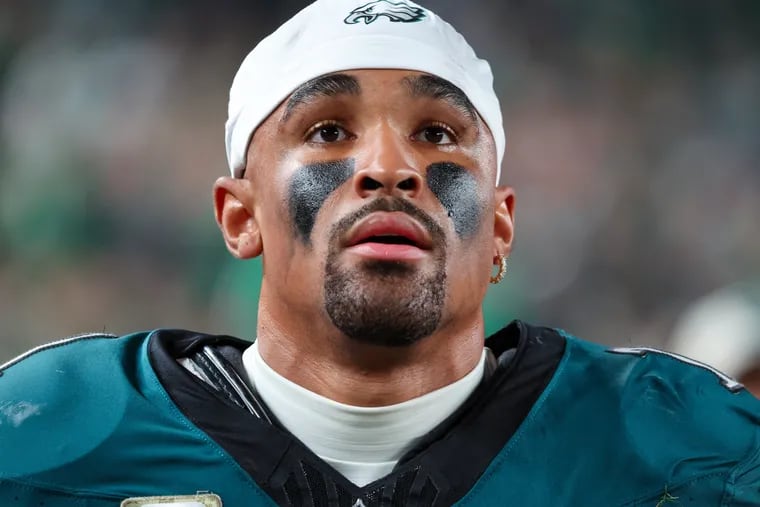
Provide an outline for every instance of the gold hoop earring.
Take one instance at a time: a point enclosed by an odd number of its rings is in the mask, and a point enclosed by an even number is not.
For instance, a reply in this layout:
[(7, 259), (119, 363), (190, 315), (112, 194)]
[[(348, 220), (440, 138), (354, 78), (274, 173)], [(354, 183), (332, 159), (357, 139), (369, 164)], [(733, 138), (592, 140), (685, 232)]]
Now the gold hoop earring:
[(499, 264), (499, 270), (496, 275), (490, 277), (490, 283), (494, 284), (498, 284), (506, 276), (507, 270), (507, 257), (502, 254), (498, 254)]

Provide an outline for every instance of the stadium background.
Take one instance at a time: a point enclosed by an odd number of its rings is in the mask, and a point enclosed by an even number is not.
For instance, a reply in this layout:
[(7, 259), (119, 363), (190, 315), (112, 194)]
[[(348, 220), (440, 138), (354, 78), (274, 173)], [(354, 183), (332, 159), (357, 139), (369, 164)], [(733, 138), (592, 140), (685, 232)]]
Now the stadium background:
[[(452, 22), (493, 65), (508, 137), (504, 171), (517, 190), (517, 239), (506, 282), (490, 288), (485, 310), (489, 332), (515, 317), (558, 326), (598, 343), (663, 345), (680, 313), (695, 298), (724, 285), (760, 276), (760, 7), (759, 1), (567, 2), (559, 0), (483, 1), (438, 0), (423, 2)], [(305, 4), (293, 1), (107, 0), (0, 0), (0, 362), (52, 338), (88, 331), (126, 332), (157, 327), (178, 327), (253, 337), (261, 262), (237, 262), (226, 253), (211, 214), (210, 186), (226, 169), (222, 136), (228, 88), (238, 64), (254, 43)]]

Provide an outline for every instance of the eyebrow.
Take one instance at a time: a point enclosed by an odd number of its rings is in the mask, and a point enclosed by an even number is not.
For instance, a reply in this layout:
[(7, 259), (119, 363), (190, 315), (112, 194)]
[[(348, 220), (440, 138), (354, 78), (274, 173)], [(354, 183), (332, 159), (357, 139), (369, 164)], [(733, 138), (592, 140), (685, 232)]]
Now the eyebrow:
[(477, 122), (477, 113), (475, 108), (462, 90), (450, 82), (442, 78), (433, 75), (425, 74), (410, 76), (405, 77), (403, 81), (408, 87), (413, 97), (424, 97), (449, 102), (452, 106), (466, 114), (473, 122)]
[(309, 102), (320, 96), (325, 97), (332, 97), (340, 95), (360, 95), (361, 89), (358, 80), (352, 76), (345, 74), (331, 74), (329, 75), (321, 76), (308, 81), (297, 88), (291, 95), (286, 104), (282, 121), (286, 121), (298, 106)]

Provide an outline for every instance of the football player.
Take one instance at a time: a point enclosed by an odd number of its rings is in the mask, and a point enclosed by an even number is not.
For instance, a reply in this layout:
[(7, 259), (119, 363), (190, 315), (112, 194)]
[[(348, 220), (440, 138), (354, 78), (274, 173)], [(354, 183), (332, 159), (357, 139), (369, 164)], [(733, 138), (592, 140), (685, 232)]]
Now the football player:
[(256, 342), (165, 328), (126, 336), (83, 335), (36, 349), (0, 367), (0, 502), (1, 506), (186, 507), (291, 505), (352, 507), (482, 505), (563, 506), (760, 506), (760, 403), (733, 380), (699, 363), (646, 348), (608, 350), (557, 330), (515, 321), (486, 340), (481, 305), (489, 283), (504, 279), (513, 238), (514, 190), (500, 181), (505, 137), (490, 68), (453, 28), (429, 10), (407, 0), (317, 0), (259, 43), (243, 62), (231, 86), (226, 141), (230, 172), (213, 186), (215, 214), (228, 250), (238, 259), (265, 258)]

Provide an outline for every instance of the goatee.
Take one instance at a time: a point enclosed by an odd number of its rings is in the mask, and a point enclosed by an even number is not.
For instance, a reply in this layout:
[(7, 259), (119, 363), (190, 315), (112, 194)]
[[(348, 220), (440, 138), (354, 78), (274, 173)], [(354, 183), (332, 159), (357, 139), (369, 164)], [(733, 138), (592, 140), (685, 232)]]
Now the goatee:
[[(396, 347), (410, 345), (430, 335), (437, 329), (441, 319), (446, 291), (445, 248), (445, 235), (442, 228), (426, 213), (407, 201), (399, 198), (383, 198), (372, 202), (338, 222), (331, 230), (330, 249), (326, 260), (324, 290), (325, 309), (334, 325), (349, 338), (367, 344)], [(433, 261), (432, 271), (422, 271), (418, 266), (398, 261), (366, 261), (350, 269), (339, 264), (339, 237), (357, 221), (376, 211), (398, 211), (406, 213), (422, 224), (429, 232), (433, 241)]]

